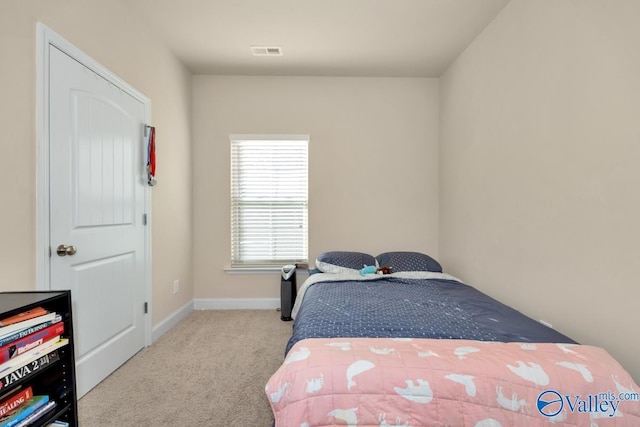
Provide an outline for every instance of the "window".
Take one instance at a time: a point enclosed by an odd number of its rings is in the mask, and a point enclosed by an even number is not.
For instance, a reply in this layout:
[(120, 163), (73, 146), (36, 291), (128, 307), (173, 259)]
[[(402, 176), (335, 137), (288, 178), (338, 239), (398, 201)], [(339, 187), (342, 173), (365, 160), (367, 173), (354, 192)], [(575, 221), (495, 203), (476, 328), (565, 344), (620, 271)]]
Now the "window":
[(251, 135), (231, 135), (231, 267), (267, 267), (307, 261), (308, 255), (308, 135), (261, 136)]

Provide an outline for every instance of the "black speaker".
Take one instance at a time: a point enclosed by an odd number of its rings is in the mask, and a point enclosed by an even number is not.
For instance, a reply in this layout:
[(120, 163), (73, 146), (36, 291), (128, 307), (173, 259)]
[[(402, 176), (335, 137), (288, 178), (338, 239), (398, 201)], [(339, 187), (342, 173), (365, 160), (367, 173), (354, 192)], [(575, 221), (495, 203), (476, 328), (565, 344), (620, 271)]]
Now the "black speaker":
[(287, 279), (281, 278), (281, 321), (291, 321), (292, 319), (291, 315), (293, 307), (297, 294), (297, 289), (296, 274), (295, 272)]

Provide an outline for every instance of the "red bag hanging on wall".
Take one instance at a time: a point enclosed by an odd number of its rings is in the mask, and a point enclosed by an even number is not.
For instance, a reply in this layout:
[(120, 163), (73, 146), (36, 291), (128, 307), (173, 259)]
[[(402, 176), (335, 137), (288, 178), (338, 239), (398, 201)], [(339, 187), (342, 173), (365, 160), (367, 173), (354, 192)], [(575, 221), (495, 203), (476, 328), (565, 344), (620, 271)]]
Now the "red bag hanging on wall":
[(156, 170), (156, 163), (155, 140), (155, 127), (148, 126), (149, 133), (148, 140), (148, 157), (147, 161), (148, 183), (150, 186), (154, 186), (157, 182), (155, 178)]

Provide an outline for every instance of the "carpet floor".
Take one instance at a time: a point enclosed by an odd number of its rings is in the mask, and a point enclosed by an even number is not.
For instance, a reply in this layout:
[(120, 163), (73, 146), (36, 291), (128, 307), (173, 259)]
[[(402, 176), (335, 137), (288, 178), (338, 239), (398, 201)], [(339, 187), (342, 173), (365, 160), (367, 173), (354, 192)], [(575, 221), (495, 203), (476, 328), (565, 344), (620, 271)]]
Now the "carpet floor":
[(195, 311), (150, 346), (141, 351), (79, 400), (79, 427), (207, 426), (270, 427), (274, 421), (264, 389), (267, 381), (283, 362), (285, 345), (291, 334), (292, 323), (280, 321), (280, 314), (274, 310), (226, 310), (222, 311)]

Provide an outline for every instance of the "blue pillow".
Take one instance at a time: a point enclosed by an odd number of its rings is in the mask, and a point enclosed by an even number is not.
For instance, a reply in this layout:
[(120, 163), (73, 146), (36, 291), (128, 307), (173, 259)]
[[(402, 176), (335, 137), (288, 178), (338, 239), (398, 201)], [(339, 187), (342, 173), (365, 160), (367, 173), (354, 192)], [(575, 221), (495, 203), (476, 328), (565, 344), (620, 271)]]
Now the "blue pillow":
[(364, 265), (375, 265), (376, 260), (373, 256), (365, 253), (346, 251), (333, 251), (323, 253), (316, 258), (316, 266), (322, 273), (339, 273), (352, 270), (358, 271), (364, 267)]
[(380, 254), (376, 258), (379, 266), (390, 266), (393, 273), (407, 271), (419, 271), (442, 272), (442, 267), (436, 260), (425, 254), (417, 252), (405, 251), (395, 251)]

